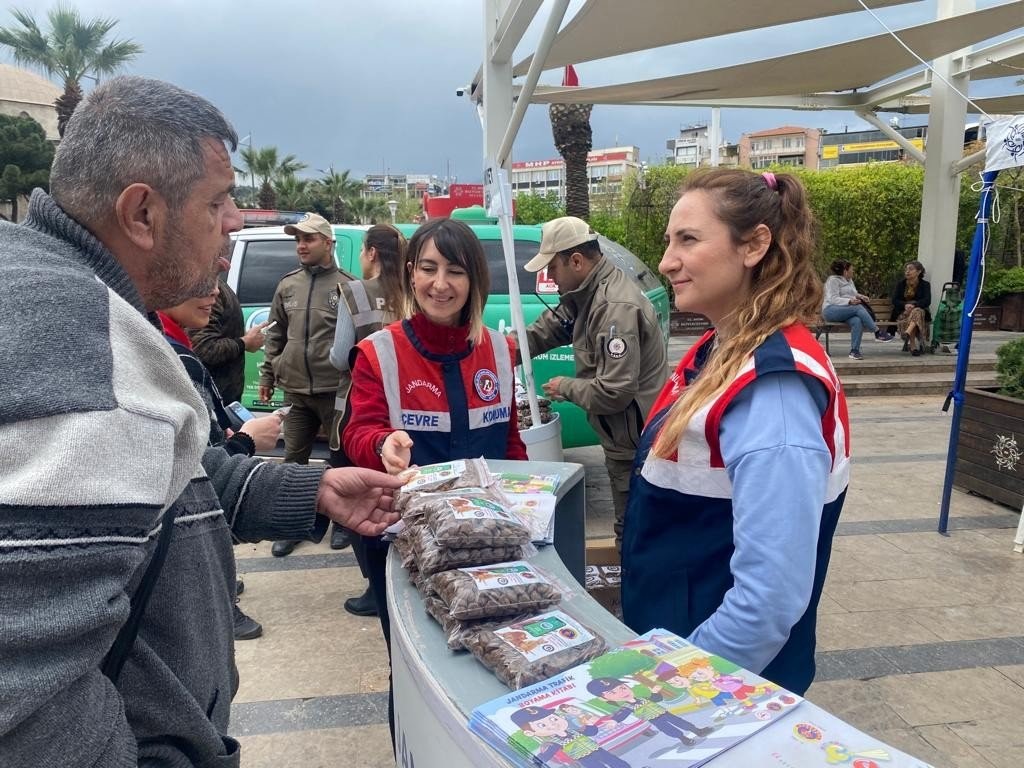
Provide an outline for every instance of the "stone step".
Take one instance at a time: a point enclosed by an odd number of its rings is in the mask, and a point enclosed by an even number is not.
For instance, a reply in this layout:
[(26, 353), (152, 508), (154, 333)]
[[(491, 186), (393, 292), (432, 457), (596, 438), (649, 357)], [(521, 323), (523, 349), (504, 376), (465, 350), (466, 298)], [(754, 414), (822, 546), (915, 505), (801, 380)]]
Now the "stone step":
[[(859, 361), (843, 357), (833, 358), (833, 365), (842, 378), (865, 375), (880, 376), (920, 373), (938, 373), (948, 371), (951, 377), (956, 368), (956, 355), (932, 354), (924, 354), (917, 358), (902, 354), (897, 357), (889, 356), (883, 357), (872, 355), (873, 350), (869, 348), (865, 353), (865, 358)], [(988, 355), (972, 355), (968, 365), (968, 372), (995, 371), (996, 355)]]
[[(840, 373), (844, 388), (848, 396), (894, 396), (917, 395), (946, 395), (952, 387), (954, 373), (950, 372), (917, 372), (905, 374), (879, 375), (858, 375), (850, 376)], [(986, 371), (968, 371), (967, 386), (976, 387), (996, 387), (998, 383), (994, 373)]]

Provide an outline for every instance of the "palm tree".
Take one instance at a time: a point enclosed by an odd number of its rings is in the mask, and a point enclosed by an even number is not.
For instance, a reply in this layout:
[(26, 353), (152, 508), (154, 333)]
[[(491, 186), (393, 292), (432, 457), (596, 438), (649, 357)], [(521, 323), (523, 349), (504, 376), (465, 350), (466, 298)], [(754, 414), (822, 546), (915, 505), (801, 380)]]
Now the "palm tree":
[(371, 224), (381, 221), (390, 221), (390, 214), (385, 201), (382, 197), (356, 197), (349, 200), (348, 204), (350, 211), (359, 224)]
[(39, 68), (49, 77), (58, 76), (62, 81), (65, 92), (55, 101), (59, 135), (63, 137), (67, 123), (82, 97), (80, 81), (83, 76), (101, 77), (115, 72), (142, 52), (142, 47), (135, 42), (114, 40), (107, 42), (106, 37), (118, 22), (112, 19), (96, 18), (85, 22), (76, 9), (60, 4), (47, 13), (51, 30), (44, 34), (31, 12), (14, 9), (12, 14), (22, 28), (0, 27), (0, 43), (11, 50), (16, 63)]
[(310, 208), (310, 196), (309, 192), (310, 180), (306, 179), (300, 179), (294, 175), (284, 175), (274, 180), (273, 187), (277, 204), (283, 210), (299, 210), (304, 211)]
[(259, 201), (260, 207), (266, 209), (277, 209), (277, 196), (274, 189), (273, 183), (288, 176), (294, 176), (297, 172), (306, 168), (305, 164), (298, 161), (294, 155), (290, 154), (279, 160), (278, 155), (278, 149), (274, 146), (258, 148), (243, 147), (240, 152), (246, 171), (260, 180)]
[[(565, 203), (566, 215), (575, 216), (585, 220), (589, 219), (589, 178), (587, 168), (587, 156), (592, 147), (592, 129), (590, 124), (591, 104), (556, 104), (550, 104), (549, 113), (555, 146), (565, 163), (566, 198)], [(574, 86), (579, 84), (572, 66), (567, 66), (562, 85)]]
[(346, 169), (338, 173), (331, 165), (323, 177), (317, 182), (319, 195), (320, 193), (331, 208), (331, 221), (337, 223), (345, 223), (346, 209), (350, 207), (350, 200), (358, 197), (362, 187), (361, 182), (350, 178), (350, 171)]

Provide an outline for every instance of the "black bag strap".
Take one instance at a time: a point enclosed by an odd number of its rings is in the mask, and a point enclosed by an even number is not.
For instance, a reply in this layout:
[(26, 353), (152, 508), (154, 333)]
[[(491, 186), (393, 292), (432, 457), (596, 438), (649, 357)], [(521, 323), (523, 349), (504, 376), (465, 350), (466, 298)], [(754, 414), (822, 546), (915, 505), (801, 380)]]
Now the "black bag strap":
[(116, 685), (124, 664), (137, 636), (143, 615), (166, 558), (172, 536), (177, 510), (176, 505), (172, 505), (164, 514), (155, 551), (139, 584), (130, 600), (131, 606), (129, 617), (120, 630), (101, 666), (102, 673)]

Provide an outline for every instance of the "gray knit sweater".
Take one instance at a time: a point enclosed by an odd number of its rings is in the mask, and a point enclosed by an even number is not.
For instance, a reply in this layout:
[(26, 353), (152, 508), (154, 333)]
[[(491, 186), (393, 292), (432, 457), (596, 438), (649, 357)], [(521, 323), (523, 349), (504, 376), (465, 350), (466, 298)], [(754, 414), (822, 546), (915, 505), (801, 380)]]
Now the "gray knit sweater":
[[(226, 736), (231, 699), (237, 685), (233, 654), (231, 605), (235, 576), (231, 533), (246, 542), (269, 538), (315, 539), (323, 534), (327, 522), (313, 511), (321, 469), (269, 464), (207, 448), (209, 414), (172, 350), (147, 318), (139, 294), (117, 261), (97, 239), (65, 214), (49, 196), (36, 189), (24, 225), (0, 224), (0, 406), (0, 766), (103, 768), (107, 766), (226, 767), (239, 765), (238, 744)], [(134, 646), (115, 689), (99, 667), (128, 614), (130, 598), (148, 562), (163, 513), (174, 504), (177, 516), (172, 543)]]

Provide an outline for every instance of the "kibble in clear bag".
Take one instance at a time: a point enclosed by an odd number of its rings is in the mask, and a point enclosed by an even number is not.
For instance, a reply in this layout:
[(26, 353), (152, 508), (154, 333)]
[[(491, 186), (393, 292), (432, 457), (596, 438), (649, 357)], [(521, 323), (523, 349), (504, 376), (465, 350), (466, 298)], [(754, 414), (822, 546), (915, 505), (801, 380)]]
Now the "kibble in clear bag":
[(452, 617), (461, 620), (491, 618), (531, 612), (535, 613), (558, 603), (563, 595), (542, 572), (523, 560), (496, 564), (450, 570), (435, 574), (431, 578), (431, 588), (444, 600)]
[(496, 483), (484, 458), (451, 461), (409, 468), (399, 475), (405, 482), (394, 494), (394, 510), (402, 513), (418, 494), (426, 492), (438, 492), (461, 488), (485, 488)]
[(529, 522), (510, 509), (510, 504), (497, 487), (488, 489), (478, 488), (463, 489), (434, 493), (423, 493), (412, 499), (403, 514), (407, 521), (421, 517), (431, 529), (435, 539), (442, 546), (458, 548), (496, 546), (512, 546), (530, 543), (531, 531)]
[(606, 650), (607, 644), (603, 638), (591, 629), (562, 611), (554, 610), (498, 628), (476, 630), (467, 633), (464, 640), (465, 647), (503, 682), (511, 688), (518, 689), (546, 679), (594, 659)]
[(448, 569), (488, 564), (521, 559), (536, 551), (531, 545), (463, 548), (446, 548), (438, 544), (428, 526), (421, 524), (410, 526), (409, 533), (416, 565), (421, 573), (428, 576)]
[(452, 650), (465, 650), (464, 641), (468, 634), (484, 629), (498, 628), (526, 617), (523, 615), (499, 618), (464, 621), (453, 618), (443, 600), (435, 595), (424, 597), (424, 605), (427, 613), (439, 623), (445, 636), (448, 648)]

